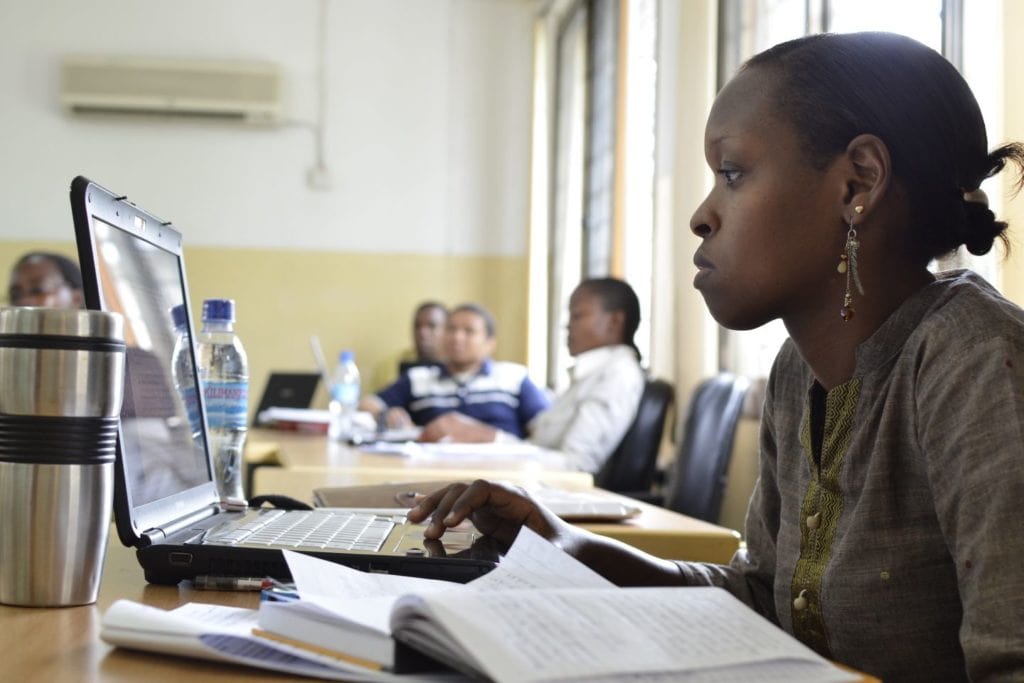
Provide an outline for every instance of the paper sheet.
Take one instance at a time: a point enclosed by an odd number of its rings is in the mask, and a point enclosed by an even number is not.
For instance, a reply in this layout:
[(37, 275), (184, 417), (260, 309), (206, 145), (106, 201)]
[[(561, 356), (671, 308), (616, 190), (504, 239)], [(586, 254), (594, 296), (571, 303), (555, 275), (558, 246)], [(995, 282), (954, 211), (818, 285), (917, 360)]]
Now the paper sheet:
[(795, 660), (822, 680), (858, 680), (838, 669), (786, 633), (771, 624), (720, 588), (638, 588), (628, 589), (544, 590), (447, 595), (443, 601), (432, 595), (410, 604), (424, 604), (433, 616), (435, 629), (439, 623), (467, 650), (493, 680), (500, 681), (590, 680), (615, 674), (618, 679), (675, 672), (672, 680), (681, 680), (680, 672), (757, 664), (754, 671), (761, 671), (763, 662)]

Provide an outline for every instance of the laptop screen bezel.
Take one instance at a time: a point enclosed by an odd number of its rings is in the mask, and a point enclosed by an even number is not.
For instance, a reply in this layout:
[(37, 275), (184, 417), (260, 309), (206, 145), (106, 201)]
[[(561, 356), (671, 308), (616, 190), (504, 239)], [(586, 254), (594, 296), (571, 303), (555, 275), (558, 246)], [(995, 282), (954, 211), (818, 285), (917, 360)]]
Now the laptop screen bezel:
[[(194, 341), (189, 350), (193, 357), (193, 372), (198, 368), (195, 356), (195, 331), (192, 321), (181, 234), (165, 221), (80, 175), (73, 180), (70, 195), (79, 260), (82, 271), (84, 296), (87, 308), (95, 310), (112, 310), (104, 300), (100, 282), (94, 230), (97, 219), (174, 256), (178, 268), (189, 338)], [(221, 505), (213, 479), (205, 407), (201, 392), (197, 392), (207, 471), (207, 482), (143, 504), (134, 502), (124, 462), (125, 457), (133, 457), (122, 450), (123, 436), (119, 425), (115, 471), (114, 513), (119, 536), (123, 544), (130, 546), (145, 545), (154, 533), (180, 519), (216, 513)], [(196, 387), (200, 386), (197, 374), (193, 378)]]

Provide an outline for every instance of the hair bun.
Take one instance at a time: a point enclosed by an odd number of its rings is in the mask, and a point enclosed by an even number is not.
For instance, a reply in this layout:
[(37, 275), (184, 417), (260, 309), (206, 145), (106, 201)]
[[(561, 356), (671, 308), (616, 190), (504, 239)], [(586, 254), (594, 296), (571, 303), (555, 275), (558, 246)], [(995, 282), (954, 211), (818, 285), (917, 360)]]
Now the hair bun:
[(988, 253), (991, 249), (995, 239), (1005, 231), (1007, 224), (996, 220), (994, 213), (984, 203), (972, 201), (964, 201), (964, 208), (965, 220), (961, 237), (965, 246), (970, 253), (980, 256)]

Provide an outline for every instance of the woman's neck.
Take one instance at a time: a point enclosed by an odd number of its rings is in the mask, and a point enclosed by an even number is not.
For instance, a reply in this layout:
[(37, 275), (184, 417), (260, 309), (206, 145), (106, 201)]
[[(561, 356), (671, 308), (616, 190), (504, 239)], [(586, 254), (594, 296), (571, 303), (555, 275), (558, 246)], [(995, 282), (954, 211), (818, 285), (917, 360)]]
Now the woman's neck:
[(891, 314), (917, 291), (934, 280), (934, 276), (924, 268), (917, 270), (907, 270), (903, 277), (889, 278), (884, 287), (875, 287), (864, 296), (855, 298), (855, 315), (850, 321), (843, 321), (839, 314), (840, 302), (836, 302), (834, 310), (816, 310), (806, 315), (783, 319), (789, 334), (817, 380), (828, 391), (850, 380), (856, 370), (856, 352), (859, 345), (872, 336)]

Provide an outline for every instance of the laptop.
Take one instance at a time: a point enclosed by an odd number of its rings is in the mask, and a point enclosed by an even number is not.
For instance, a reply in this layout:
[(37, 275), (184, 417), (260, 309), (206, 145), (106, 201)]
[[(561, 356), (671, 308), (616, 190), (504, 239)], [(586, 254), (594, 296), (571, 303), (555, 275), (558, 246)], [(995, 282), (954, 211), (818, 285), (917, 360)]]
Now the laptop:
[(261, 425), (260, 416), (263, 411), (272, 407), (307, 409), (311, 403), (320, 379), (320, 373), (294, 373), (272, 372), (269, 377), (264, 391), (254, 415), (254, 425)]
[[(407, 523), (402, 513), (374, 514), (362, 511), (253, 509), (221, 502), (214, 483), (212, 462), (207, 447), (205, 409), (196, 368), (194, 334), (180, 233), (167, 222), (80, 175), (72, 181), (70, 197), (87, 307), (123, 314), (126, 339), (125, 400), (120, 419), (115, 467), (115, 523), (121, 542), (135, 548), (147, 582), (171, 585), (200, 575), (290, 578), (281, 550), (286, 547), (363, 570), (465, 582), (490, 570), (500, 558), (499, 548), (471, 528), (446, 534), (442, 542), (424, 540), (421, 526)], [(173, 322), (172, 309), (183, 306), (186, 324), (180, 332)]]

